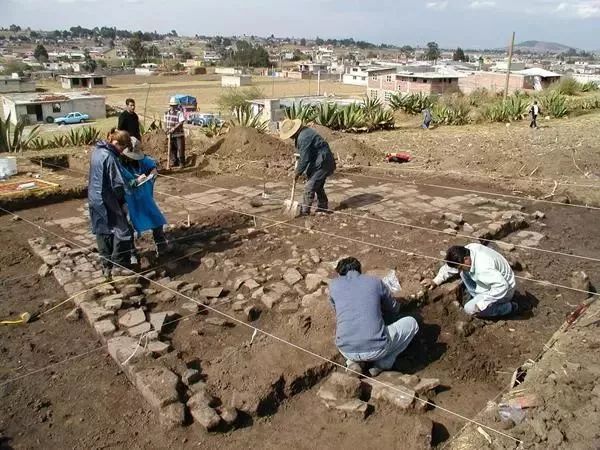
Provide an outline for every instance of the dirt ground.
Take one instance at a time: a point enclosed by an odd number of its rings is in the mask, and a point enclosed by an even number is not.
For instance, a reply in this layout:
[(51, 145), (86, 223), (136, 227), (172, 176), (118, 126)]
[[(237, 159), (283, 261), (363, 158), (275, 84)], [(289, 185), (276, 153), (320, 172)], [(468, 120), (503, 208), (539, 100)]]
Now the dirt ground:
[[(252, 393), (240, 406), (264, 392), (264, 412), (245, 421), (240, 428), (221, 433), (205, 433), (193, 424), (168, 432), (161, 427), (156, 416), (110, 358), (86, 321), (66, 322), (67, 306), (26, 326), (0, 326), (2, 361), (0, 387), (4, 401), (0, 405), (0, 441), (3, 448), (167, 448), (218, 447), (315, 448), (315, 441), (337, 449), (360, 443), (367, 448), (421, 448), (414, 431), (424, 417), (434, 422), (432, 444), (441, 447), (459, 432), (466, 422), (439, 410), (406, 414), (381, 404), (365, 419), (326, 409), (314, 393), (330, 369), (283, 345), (260, 338), (254, 347), (243, 346), (252, 335), (244, 327), (206, 328), (204, 315), (182, 322), (168, 334), (178, 358), (200, 360), (205, 378), (225, 402), (239, 402), (238, 392)], [(399, 223), (371, 222), (379, 198), (361, 204), (361, 193), (343, 205), (336, 199), (333, 203), (339, 214), (281, 225), (250, 237), (234, 224), (229, 216), (215, 212), (219, 206), (195, 212), (191, 221), (223, 229), (236, 238), (236, 245), (210, 248), (202, 257), (216, 259), (218, 268), (210, 271), (194, 262), (169, 268), (172, 279), (208, 286), (230, 284), (233, 276), (228, 267), (258, 268), (279, 277), (278, 261), (292, 260), (315, 248), (321, 256), (321, 268), (347, 254), (358, 255), (367, 271), (395, 269), (403, 287), (404, 313), (418, 318), (421, 331), (395, 368), (404, 373), (439, 378), (443, 385), (433, 401), (438, 405), (472, 418), (507, 387), (513, 373), (526, 359), (533, 359), (581, 299), (570, 291), (520, 279), (518, 298), (527, 311), (510, 320), (474, 321), (467, 336), (456, 327), (463, 315), (447, 299), (435, 301), (418, 297), (420, 279), (433, 275), (437, 263), (408, 253), (437, 256), (449, 245), (467, 240), (401, 227)], [(364, 135), (351, 135), (320, 129), (340, 161), (337, 183), (348, 183), (354, 189), (375, 189), (384, 184), (399, 191), (413, 187), (425, 198), (447, 198), (461, 194), (448, 188), (494, 192), (504, 195), (539, 195), (553, 186), (534, 186), (534, 177), (592, 183), (598, 162), (597, 144), (586, 130), (598, 126), (599, 115), (550, 122), (547, 128), (532, 132), (523, 124), (498, 127), (439, 128), (429, 131), (410, 129)], [(159, 191), (179, 196), (194, 195), (206, 189), (192, 183), (193, 179), (227, 190), (283, 181), (291, 163), (292, 145), (251, 130), (238, 129), (223, 137), (199, 143), (189, 150), (196, 167), (161, 183)], [(0, 318), (14, 317), (23, 311), (43, 310), (67, 297), (53, 278), (36, 275), (41, 262), (31, 253), (26, 239), (41, 234), (36, 228), (1, 215), (0, 255)], [(595, 225), (596, 210), (520, 200), (526, 214), (542, 209), (545, 219), (530, 224), (530, 230), (545, 235), (541, 248), (595, 258), (600, 252)], [(332, 344), (334, 320), (326, 302), (311, 311), (308, 330), (305, 316), (263, 313), (258, 320), (259, 327), (311, 347), (313, 351), (341, 362)], [(518, 247), (509, 256), (521, 265), (518, 275), (569, 286), (572, 271), (584, 270), (594, 279), (597, 263)], [(81, 200), (24, 210), (22, 215), (42, 226), (85, 209)], [(549, 199), (594, 202), (597, 190), (559, 186)], [(377, 172), (381, 152), (407, 151), (415, 157), (412, 163)], [(410, 225), (432, 228), (437, 213), (415, 213), (406, 217)], [(158, 191), (156, 196), (163, 209), (186, 214), (182, 207)], [(271, 382), (281, 373), (287, 381), (297, 376), (299, 389), (281, 389)], [(23, 378), (18, 377), (90, 350), (90, 354)], [(382, 247), (374, 248), (347, 238), (363, 240)], [(69, 230), (53, 227), (58, 234), (67, 235)], [(542, 159), (541, 148), (552, 156)], [(404, 254), (383, 249), (392, 246)]]

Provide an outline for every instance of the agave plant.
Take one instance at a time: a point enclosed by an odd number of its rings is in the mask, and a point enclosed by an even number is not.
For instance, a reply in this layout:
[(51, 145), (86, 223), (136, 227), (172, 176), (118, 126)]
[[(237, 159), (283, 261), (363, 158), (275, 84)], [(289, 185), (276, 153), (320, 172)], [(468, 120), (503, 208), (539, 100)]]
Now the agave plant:
[(301, 102), (297, 104), (295, 103), (285, 109), (286, 118), (291, 119), (298, 119), (302, 120), (303, 124), (309, 123), (314, 120), (316, 115), (315, 108), (311, 105), (303, 105)]
[(363, 107), (355, 102), (338, 109), (336, 114), (337, 128), (344, 131), (356, 131), (365, 127), (365, 111)]
[(244, 105), (236, 106), (233, 110), (233, 118), (230, 122), (230, 125), (233, 127), (239, 126), (253, 128), (257, 129), (260, 132), (266, 132), (268, 128), (268, 122), (263, 120), (260, 113), (253, 115), (250, 104), (242, 104)]
[(154, 118), (147, 128), (142, 124), (140, 124), (140, 133), (142, 136), (152, 131), (159, 129), (163, 130), (163, 125), (161, 119)]
[(315, 122), (320, 125), (333, 129), (340, 129), (339, 120), (340, 109), (336, 103), (325, 102), (320, 104), (316, 108)]
[(57, 148), (68, 147), (69, 145), (69, 140), (67, 136), (63, 134), (59, 134), (61, 135), (56, 135), (52, 137), (49, 142), (49, 148)]
[(201, 128), (201, 132), (205, 134), (209, 138), (220, 136), (228, 132), (228, 128), (227, 124), (223, 123), (219, 124), (213, 121), (206, 126)]
[(600, 86), (598, 82), (594, 81), (589, 81), (583, 84), (582, 83), (581, 90), (583, 92), (591, 92), (596, 91), (600, 89)]
[(401, 110), (408, 114), (416, 115), (421, 113), (425, 108), (432, 108), (433, 104), (435, 103), (433, 97), (430, 96), (423, 93), (409, 94), (404, 94), (399, 93), (391, 95), (389, 102), (390, 106), (394, 111)]
[(37, 138), (39, 131), (39, 125), (32, 128), (26, 136), (25, 133), (26, 120), (20, 118), (17, 123), (11, 131), (11, 114), (9, 113), (4, 121), (0, 117), (0, 152), (17, 152), (26, 149), (30, 141)]
[(557, 91), (551, 91), (546, 95), (540, 98), (541, 101), (542, 111), (544, 111), (551, 116), (555, 118), (560, 118), (565, 116), (568, 114), (569, 110), (567, 106), (567, 100), (565, 95), (563, 95)]
[(26, 149), (28, 150), (32, 150), (36, 151), (43, 150), (49, 148), (50, 148), (50, 142), (47, 140), (39, 136), (35, 138), (30, 140), (27, 144)]

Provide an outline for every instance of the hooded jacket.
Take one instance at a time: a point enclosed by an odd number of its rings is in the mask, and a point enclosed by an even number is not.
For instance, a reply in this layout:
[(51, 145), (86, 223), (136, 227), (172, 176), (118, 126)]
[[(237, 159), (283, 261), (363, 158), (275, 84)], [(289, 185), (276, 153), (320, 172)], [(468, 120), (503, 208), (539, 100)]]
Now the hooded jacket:
[(335, 171), (336, 165), (334, 157), (327, 142), (313, 129), (305, 127), (300, 130), (295, 140), (295, 145), (300, 157), (296, 171), (297, 175), (305, 174), (309, 179), (316, 170), (323, 170), (331, 174)]
[(120, 240), (130, 240), (132, 236), (128, 222), (124, 205), (125, 191), (125, 183), (119, 170), (118, 153), (115, 147), (105, 141), (99, 141), (92, 152), (90, 166), (88, 188), (88, 200), (92, 233), (97, 235), (102, 234), (111, 234)]

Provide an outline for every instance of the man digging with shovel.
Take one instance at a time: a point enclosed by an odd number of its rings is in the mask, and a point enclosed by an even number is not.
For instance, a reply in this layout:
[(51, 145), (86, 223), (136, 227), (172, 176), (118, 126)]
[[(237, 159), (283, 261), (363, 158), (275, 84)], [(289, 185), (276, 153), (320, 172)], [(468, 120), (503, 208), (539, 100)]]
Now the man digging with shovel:
[(336, 168), (335, 160), (327, 142), (313, 129), (303, 126), (301, 119), (288, 120), (283, 121), (280, 127), (280, 139), (285, 140), (293, 137), (296, 151), (299, 155), (299, 160), (295, 170), (294, 183), (302, 174), (306, 176), (307, 180), (305, 184), (303, 200), (300, 209), (299, 215), (304, 216), (310, 214), (310, 210), (316, 194), (317, 200), (317, 208), (316, 213), (328, 213), (328, 199), (324, 187), (327, 178), (333, 174)]

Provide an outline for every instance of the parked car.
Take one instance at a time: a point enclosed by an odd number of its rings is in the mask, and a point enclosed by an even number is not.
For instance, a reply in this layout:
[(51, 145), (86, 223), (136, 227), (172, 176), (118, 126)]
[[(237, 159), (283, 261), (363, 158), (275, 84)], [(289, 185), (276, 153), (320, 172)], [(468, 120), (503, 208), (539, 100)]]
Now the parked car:
[(63, 117), (59, 117), (54, 119), (54, 123), (61, 125), (70, 124), (83, 123), (89, 119), (89, 115), (78, 112), (72, 112)]
[(205, 127), (210, 125), (215, 124), (219, 126), (224, 124), (224, 121), (216, 115), (208, 113), (199, 114), (191, 115), (188, 119), (188, 123), (198, 126)]

